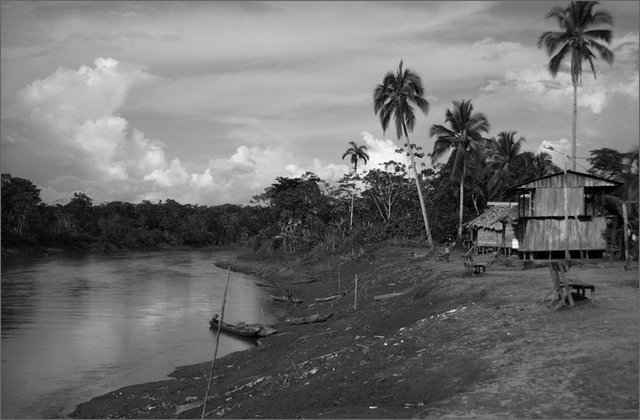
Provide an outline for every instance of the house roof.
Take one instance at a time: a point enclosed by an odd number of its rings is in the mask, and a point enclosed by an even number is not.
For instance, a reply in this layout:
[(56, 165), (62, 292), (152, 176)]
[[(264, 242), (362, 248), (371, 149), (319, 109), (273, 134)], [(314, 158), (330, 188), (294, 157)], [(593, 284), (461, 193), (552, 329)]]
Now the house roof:
[(497, 231), (502, 231), (504, 223), (511, 225), (515, 224), (518, 218), (518, 206), (514, 203), (505, 203), (506, 205), (498, 205), (488, 208), (485, 212), (464, 224), (467, 227), (471, 227), (480, 228)]
[[(622, 185), (622, 183), (593, 175), (588, 173), (584, 173), (570, 170), (566, 170), (568, 187), (576, 187), (580, 186), (593, 187), (605, 189), (614, 189)], [(565, 171), (561, 171), (553, 174), (542, 177), (536, 178), (510, 188), (508, 192), (518, 192), (525, 191), (537, 188), (554, 187), (553, 183), (557, 180), (553, 178), (560, 178), (564, 176)]]

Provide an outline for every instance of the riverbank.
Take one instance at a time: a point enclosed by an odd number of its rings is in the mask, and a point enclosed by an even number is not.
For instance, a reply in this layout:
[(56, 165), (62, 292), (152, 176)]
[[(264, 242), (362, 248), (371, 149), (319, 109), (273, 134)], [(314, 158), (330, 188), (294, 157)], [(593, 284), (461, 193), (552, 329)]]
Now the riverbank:
[[(234, 269), (253, 272), (283, 292), (286, 288), (304, 303), (288, 307), (289, 318), (314, 314), (334, 314), (324, 322), (291, 326), (283, 320), (276, 327), (279, 333), (261, 340), (259, 346), (217, 360), (207, 409), (207, 418), (397, 418), (420, 417), (563, 418), (638, 418), (638, 349), (639, 343), (638, 270), (624, 271), (623, 263), (594, 262), (571, 268), (570, 276), (596, 285), (597, 303), (582, 301), (575, 308), (552, 311), (539, 303), (551, 286), (549, 271), (545, 266), (526, 270), (518, 262), (498, 260), (488, 267), (485, 276), (467, 277), (457, 252), (453, 251), (451, 263), (441, 262), (421, 248), (390, 247), (363, 250), (317, 262), (300, 260), (286, 265), (240, 259), (227, 261)], [(78, 405), (71, 418), (200, 418), (211, 362), (177, 368), (167, 380), (123, 388)], [(322, 303), (314, 300), (345, 292), (340, 298)], [(357, 298), (354, 292), (356, 274), (358, 279)]]

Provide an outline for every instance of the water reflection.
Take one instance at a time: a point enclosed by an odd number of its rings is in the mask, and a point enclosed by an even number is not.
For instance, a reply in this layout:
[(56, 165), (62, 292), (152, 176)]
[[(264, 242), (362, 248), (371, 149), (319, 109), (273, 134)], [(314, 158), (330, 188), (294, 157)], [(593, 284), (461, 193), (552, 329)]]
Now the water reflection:
[[(24, 264), (2, 264), (2, 417), (63, 417), (80, 402), (125, 385), (162, 379), (177, 366), (211, 360), (215, 338), (209, 329), (208, 321), (213, 313), (220, 311), (227, 273), (213, 266), (218, 253), (203, 252), (186, 252), (150, 253), (70, 258), (45, 258), (30, 260)], [(274, 322), (268, 295), (254, 284), (251, 276), (232, 273), (225, 310), (225, 321), (230, 322), (261, 322), (267, 324)], [(221, 339), (218, 355), (247, 348), (256, 343), (224, 334)]]

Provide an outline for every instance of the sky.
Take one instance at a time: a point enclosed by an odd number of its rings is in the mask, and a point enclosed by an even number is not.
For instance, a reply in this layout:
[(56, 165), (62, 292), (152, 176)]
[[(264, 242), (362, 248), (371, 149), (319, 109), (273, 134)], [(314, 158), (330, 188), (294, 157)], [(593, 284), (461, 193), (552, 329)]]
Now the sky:
[[(48, 203), (66, 203), (76, 191), (87, 194), (96, 204), (113, 201), (141, 202), (172, 199), (184, 204), (213, 205), (228, 203), (246, 205), (279, 177), (298, 177), (309, 170), (331, 184), (351, 170), (350, 161), (341, 159), (350, 141), (367, 146), (370, 160), (362, 169), (379, 168), (382, 161), (405, 159), (393, 152), (399, 144), (392, 129), (384, 133), (373, 108), (372, 92), (387, 72), (397, 70), (400, 61), (421, 77), (430, 109), (427, 115), (419, 114), (410, 140), (430, 153), (436, 140), (428, 135), (430, 126), (444, 123), (445, 114), (455, 100), (471, 100), (475, 110), (484, 113), (490, 122), (489, 138), (510, 129), (526, 139), (522, 151), (538, 152), (546, 145), (554, 146), (553, 158), (562, 168), (570, 148), (573, 89), (565, 67), (554, 79), (547, 70), (548, 56), (536, 43), (543, 31), (557, 30), (556, 23), (543, 17), (552, 6), (566, 6), (569, 2), (505, 1), (368, 2), (70, 1), (0, 1), (1, 87), (0, 170), (32, 181), (41, 191), (41, 198)], [(586, 67), (578, 99), (577, 170), (586, 172), (590, 150), (607, 147), (626, 153), (639, 145), (639, 1), (604, 1), (598, 6), (612, 13), (614, 65), (596, 61), (597, 80)]]

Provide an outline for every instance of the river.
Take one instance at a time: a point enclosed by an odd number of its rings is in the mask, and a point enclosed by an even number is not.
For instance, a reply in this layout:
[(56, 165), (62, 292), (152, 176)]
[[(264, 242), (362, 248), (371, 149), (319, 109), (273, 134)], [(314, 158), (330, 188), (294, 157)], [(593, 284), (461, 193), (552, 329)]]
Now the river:
[[(146, 252), (70, 257), (61, 256), (2, 261), (1, 302), (2, 317), (1, 332), (1, 418), (64, 418), (81, 402), (124, 386), (163, 379), (178, 366), (212, 360), (216, 336), (208, 327), (208, 319), (221, 308), (227, 272), (214, 266), (217, 259), (223, 259), (227, 254), (214, 251), (187, 251)], [(275, 316), (266, 290), (255, 285), (253, 276), (232, 272), (225, 310), (225, 321), (274, 323)], [(248, 348), (255, 343), (222, 334), (217, 357)]]

